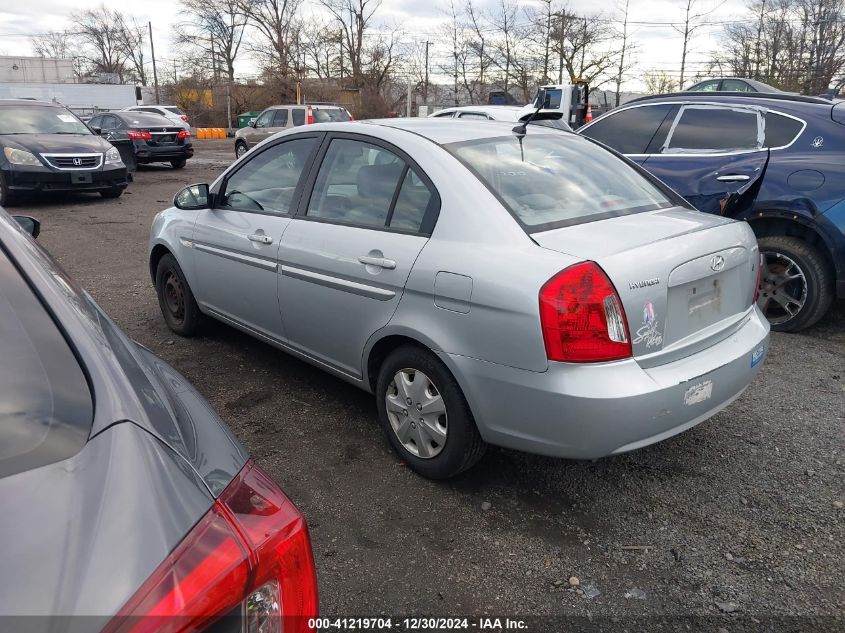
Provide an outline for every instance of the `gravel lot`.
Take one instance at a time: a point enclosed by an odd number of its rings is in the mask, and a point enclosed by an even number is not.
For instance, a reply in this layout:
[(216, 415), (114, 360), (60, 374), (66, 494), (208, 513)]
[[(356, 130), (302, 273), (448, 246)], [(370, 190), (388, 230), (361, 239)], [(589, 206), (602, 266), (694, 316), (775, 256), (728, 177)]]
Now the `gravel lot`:
[(379, 428), (373, 397), (221, 324), (210, 324), (199, 339), (178, 339), (163, 324), (148, 274), (146, 246), (151, 219), (185, 183), (210, 182), (232, 160), (232, 141), (197, 141), (197, 155), (182, 172), (165, 167), (142, 168), (122, 199), (106, 201), (95, 195), (25, 202), (13, 211), (32, 213), (44, 223), (40, 241), (130, 335), (174, 365), (206, 396), (263, 467), (281, 483), (309, 520), (318, 570), (323, 616), (544, 616), (573, 619), (528, 619), (529, 630), (671, 630), (830, 630), (845, 629), (845, 348), (845, 303), (841, 301), (819, 325), (801, 335), (775, 335), (760, 378), (737, 403), (692, 431), (636, 453), (590, 462), (563, 461), (492, 448), (476, 469), (449, 483), (431, 483), (412, 474), (391, 451)]

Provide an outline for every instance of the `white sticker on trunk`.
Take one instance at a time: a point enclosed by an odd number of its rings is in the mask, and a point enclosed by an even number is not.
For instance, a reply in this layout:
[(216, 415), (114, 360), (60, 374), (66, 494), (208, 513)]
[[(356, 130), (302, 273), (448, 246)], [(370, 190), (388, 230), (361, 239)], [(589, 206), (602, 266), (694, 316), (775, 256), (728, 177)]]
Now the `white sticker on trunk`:
[(712, 396), (713, 384), (711, 380), (706, 380), (687, 389), (684, 396), (684, 401), (685, 405), (690, 406), (697, 404), (706, 400)]
[(74, 123), (76, 122), (76, 118), (74, 116), (66, 114), (57, 114), (56, 116), (62, 121), (68, 123)]

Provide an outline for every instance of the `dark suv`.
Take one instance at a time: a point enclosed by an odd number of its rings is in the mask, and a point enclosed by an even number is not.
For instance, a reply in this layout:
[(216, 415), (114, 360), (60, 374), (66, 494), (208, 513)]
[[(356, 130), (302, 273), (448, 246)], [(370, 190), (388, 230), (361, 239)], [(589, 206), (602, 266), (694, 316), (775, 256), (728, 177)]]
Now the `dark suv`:
[(701, 211), (747, 220), (755, 231), (765, 263), (761, 277), (758, 304), (776, 331), (796, 331), (809, 327), (824, 315), (835, 296), (845, 298), (845, 103), (783, 94), (727, 93), (679, 93), (636, 99), (581, 128), (579, 132), (620, 152), (664, 181)]

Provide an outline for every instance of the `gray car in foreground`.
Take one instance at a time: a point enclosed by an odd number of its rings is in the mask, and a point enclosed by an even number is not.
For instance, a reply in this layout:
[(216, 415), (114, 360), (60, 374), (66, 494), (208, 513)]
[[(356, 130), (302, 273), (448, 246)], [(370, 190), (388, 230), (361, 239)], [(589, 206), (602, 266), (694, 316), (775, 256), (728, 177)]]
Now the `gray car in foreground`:
[[(301, 514), (272, 480), (252, 462), (239, 442), (195, 389), (172, 368), (144, 348), (132, 342), (17, 224), (0, 208), (0, 508), (0, 628), (4, 631), (267, 631), (305, 631), (317, 608), (316, 578), (307, 527)], [(39, 225), (24, 218), (30, 229)]]
[(149, 264), (166, 322), (177, 334), (194, 335), (204, 315), (222, 320), (375, 394), (380, 419), (394, 448), (423, 476), (449, 477), (475, 464), (487, 443), (554, 456), (593, 459), (642, 447), (691, 428), (731, 403), (753, 380), (767, 351), (769, 327), (754, 304), (760, 258), (754, 235), (745, 223), (699, 213), (647, 173), (588, 139), (569, 133), (529, 126), (526, 134), (504, 123), (421, 119), (318, 125), (273, 136), (232, 165), (213, 184), (188, 186), (152, 223)]

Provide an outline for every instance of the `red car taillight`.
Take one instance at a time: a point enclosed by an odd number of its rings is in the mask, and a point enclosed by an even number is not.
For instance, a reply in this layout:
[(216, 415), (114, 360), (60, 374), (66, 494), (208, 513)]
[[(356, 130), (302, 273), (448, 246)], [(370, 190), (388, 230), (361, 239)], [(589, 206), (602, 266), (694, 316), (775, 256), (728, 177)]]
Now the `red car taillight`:
[(106, 633), (188, 632), (202, 630), (224, 616), (240, 619), (238, 630), (250, 633), (300, 633), (313, 630), (308, 622), (319, 614), (316, 574), (307, 526), (301, 514), (268, 475), (250, 461), (217, 499), (209, 511), (121, 609), (106, 629)]
[(307, 124), (313, 124), (314, 122), (313, 111), (312, 109), (309, 105), (307, 108)]
[(134, 140), (149, 140), (152, 138), (150, 132), (147, 131), (129, 130), (127, 132), (129, 139)]
[(616, 360), (630, 357), (632, 353), (626, 318), (618, 294), (613, 285), (601, 268), (595, 262), (584, 262), (566, 268), (551, 279), (542, 288), (539, 296), (541, 324), (548, 360), (567, 362), (595, 362)]
[(187, 115), (183, 115), (185, 114), (181, 115), (180, 116), (181, 120), (187, 122), (188, 120), (188, 119)]
[(182, 130), (177, 134), (177, 138), (180, 139), (190, 138), (191, 134), (188, 130)]

